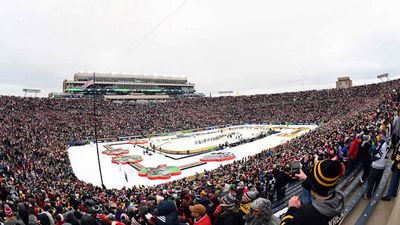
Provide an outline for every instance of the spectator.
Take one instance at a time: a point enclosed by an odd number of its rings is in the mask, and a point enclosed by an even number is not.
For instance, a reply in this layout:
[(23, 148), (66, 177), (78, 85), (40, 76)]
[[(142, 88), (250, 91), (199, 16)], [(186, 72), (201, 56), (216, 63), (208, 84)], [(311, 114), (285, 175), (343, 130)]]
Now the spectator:
[(168, 200), (164, 200), (159, 203), (157, 216), (155, 221), (156, 225), (177, 225), (179, 224), (178, 220), (178, 216), (175, 205), (170, 201)]
[(277, 193), (277, 199), (278, 201), (283, 199), (285, 196), (288, 185), (291, 180), (290, 173), (290, 168), (289, 166), (285, 166), (283, 170), (280, 170), (277, 176), (275, 185)]
[(367, 190), (365, 196), (365, 197), (369, 199), (375, 191), (377, 188), (379, 184), (383, 174), (383, 172), (386, 166), (388, 150), (389, 150), (387, 145), (385, 131), (381, 131), (379, 135), (379, 143), (378, 141), (376, 148), (371, 149), (371, 157), (372, 161), (370, 174), (368, 178), (368, 183)]
[(20, 220), (19, 220), (15, 217), (13, 212), (11, 208), (8, 204), (4, 204), (4, 212), (5, 216), (4, 225), (24, 225), (24, 222)]
[(395, 111), (394, 114), (394, 116), (392, 124), (392, 133), (391, 131), (392, 137), (392, 145), (395, 150), (399, 141), (400, 131), (400, 119), (398, 113), (398, 111)]
[[(135, 186), (120, 190), (108, 190), (78, 180), (72, 170), (65, 147), (71, 141), (77, 140), (76, 144), (84, 144), (93, 137), (93, 123), (91, 101), (86, 99), (72, 100), (0, 96), (0, 197), (2, 202), (8, 204), (12, 212), (16, 210), (25, 224), (26, 218), (23, 207), (19, 208), (19, 203), (25, 204), (29, 212), (28, 225), (35, 225), (38, 218), (42, 225), (50, 224), (58, 214), (64, 215), (65, 223), (80, 225), (88, 219), (84, 214), (94, 215), (90, 208), (99, 208), (98, 223), (102, 225), (116, 223), (123, 218), (123, 213), (127, 211), (130, 219), (142, 224), (147, 224), (146, 214), (154, 223), (159, 205), (156, 201), (158, 195), (176, 203), (181, 221), (191, 223), (190, 208), (196, 196), (201, 196), (201, 190), (209, 194), (200, 200), (206, 205), (210, 201), (208, 212), (216, 212), (218, 219), (220, 208), (217, 197), (225, 189), (226, 193), (238, 194), (238, 200), (249, 189), (256, 187), (261, 192), (261, 185), (267, 186), (264, 174), (270, 173), (275, 164), (278, 171), (292, 160), (316, 154), (320, 160), (338, 158), (339, 143), (342, 147), (346, 137), (365, 131), (363, 135), (369, 135), (371, 139), (364, 139), (358, 151), (368, 159), (370, 143), (376, 143), (374, 135), (368, 128), (373, 124), (388, 129), (391, 123), (396, 130), (395, 113), (398, 109), (399, 93), (391, 91), (400, 86), (400, 80), (377, 84), (359, 86), (346, 89), (336, 89), (264, 95), (212, 98), (186, 99), (176, 99), (163, 103), (136, 105), (120, 105), (103, 99), (98, 102), (98, 133), (98, 138), (138, 135), (144, 136), (159, 133), (203, 127), (258, 122), (272, 123), (289, 122), (319, 123), (319, 127), (302, 136), (254, 155), (196, 176), (194, 180), (182, 179), (151, 187)], [(174, 193), (174, 198), (169, 192), (187, 186), (187, 190)], [(134, 204), (137, 210), (129, 211), (126, 206)], [(9, 220), (3, 211), (0, 219)], [(366, 168), (363, 177), (364, 181), (368, 174)], [(234, 186), (243, 180), (238, 187)]]
[(197, 204), (193, 206), (191, 206), (189, 207), (191, 212), (191, 214), (194, 219), (194, 225), (210, 225), (212, 224), (210, 219), (206, 212), (206, 208), (201, 204)]
[(267, 191), (267, 197), (272, 203), (274, 200), (274, 198), (276, 190), (275, 184), (276, 186), (276, 180), (273, 174), (272, 173), (268, 173), (267, 178), (266, 193)]
[(250, 204), (250, 214), (245, 215), (244, 217), (246, 221), (245, 225), (276, 225), (280, 224), (280, 219), (272, 215), (271, 202), (267, 199), (263, 198), (259, 198), (255, 200)]
[(390, 183), (389, 187), (385, 196), (381, 198), (383, 199), (381, 200), (387, 201), (391, 201), (392, 199), (397, 197), (398, 190), (400, 177), (400, 152), (398, 148), (396, 148), (396, 150), (393, 155), (393, 159), (394, 161), (391, 170), (392, 171)]
[(231, 194), (227, 194), (222, 198), (221, 203), (221, 213), (216, 219), (216, 225), (239, 225), (240, 221), (239, 220), (239, 214), (236, 203), (236, 198)]
[(338, 161), (326, 160), (322, 160), (315, 164), (309, 176), (305, 175), (303, 171), (295, 175), (297, 177), (305, 182), (309, 182), (311, 187), (310, 193), (316, 198), (312, 202), (302, 205), (299, 196), (293, 196), (289, 201), (288, 210), (282, 218), (282, 224), (298, 224), (311, 225), (338, 224), (343, 216), (344, 202), (344, 197), (342, 193), (334, 188), (337, 183), (342, 169), (340, 164)]
[(347, 168), (346, 175), (347, 175), (356, 167), (357, 163), (357, 158), (359, 149), (359, 145), (361, 141), (362, 143), (361, 136), (362, 135), (357, 135), (355, 138), (353, 134), (353, 139), (351, 142), (350, 147), (348, 153), (348, 157), (349, 163)]
[[(239, 209), (239, 219), (240, 219), (244, 218), (242, 217), (250, 213), (250, 204), (257, 198), (258, 194), (258, 192), (250, 191), (243, 193)], [(245, 221), (243, 221), (239, 223), (242, 224), (244, 224)]]
[(365, 132), (363, 136), (363, 141), (361, 145), (361, 149), (360, 155), (363, 168), (363, 170), (362, 177), (360, 182), (363, 183), (366, 181), (369, 175), (372, 161), (371, 162), (370, 150), (372, 146), (371, 139), (369, 132)]

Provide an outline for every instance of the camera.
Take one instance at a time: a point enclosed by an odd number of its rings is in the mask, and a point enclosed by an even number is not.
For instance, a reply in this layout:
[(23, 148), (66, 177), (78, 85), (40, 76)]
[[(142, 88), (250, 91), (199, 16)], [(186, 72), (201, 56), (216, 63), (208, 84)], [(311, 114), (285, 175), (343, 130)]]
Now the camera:
[(291, 171), (291, 176), (293, 177), (296, 175), (294, 174), (299, 174), (300, 172), (301, 164), (299, 160), (295, 160), (297, 161), (293, 161), (290, 163)]

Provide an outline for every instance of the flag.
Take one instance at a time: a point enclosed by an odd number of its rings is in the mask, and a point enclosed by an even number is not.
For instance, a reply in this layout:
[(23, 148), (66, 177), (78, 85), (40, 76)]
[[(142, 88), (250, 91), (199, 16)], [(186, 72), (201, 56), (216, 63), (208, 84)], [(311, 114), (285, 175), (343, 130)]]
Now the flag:
[(85, 89), (92, 85), (94, 85), (94, 79), (93, 81), (92, 79), (87, 81), (83, 84), (82, 88), (83, 86), (83, 89)]

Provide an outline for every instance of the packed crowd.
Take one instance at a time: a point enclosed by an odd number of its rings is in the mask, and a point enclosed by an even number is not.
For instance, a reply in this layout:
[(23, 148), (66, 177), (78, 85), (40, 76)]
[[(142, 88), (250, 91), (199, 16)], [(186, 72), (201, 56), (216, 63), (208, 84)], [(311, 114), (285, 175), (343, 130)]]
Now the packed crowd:
[[(64, 224), (80, 225), (91, 224), (176, 224), (180, 223), (199, 224), (272, 224), (280, 222), (271, 215), (271, 202), (282, 199), (289, 183), (294, 181), (290, 173), (290, 161), (302, 159), (304, 172), (313, 167), (314, 159), (334, 159), (340, 162), (346, 174), (361, 161), (366, 171), (371, 162), (361, 150), (356, 151), (350, 146), (367, 135), (372, 137), (391, 123), (400, 100), (396, 88), (400, 85), (400, 80), (351, 88), (251, 96), (189, 99), (178, 99), (166, 102), (146, 105), (123, 105), (101, 100), (97, 102), (98, 133), (100, 137), (109, 137), (152, 134), (177, 130), (251, 122), (317, 122), (321, 127), (272, 149), (268, 149), (258, 154), (211, 171), (205, 171), (194, 179), (184, 179), (152, 187), (137, 186), (119, 190), (111, 190), (79, 181), (72, 172), (66, 149), (66, 142), (93, 138), (92, 100), (61, 100), (38, 98), (0, 97), (0, 178), (1, 184), (0, 221), (6, 224), (32, 225), (39, 223), (43, 225)], [(370, 142), (374, 144), (375, 139), (371, 137)]]

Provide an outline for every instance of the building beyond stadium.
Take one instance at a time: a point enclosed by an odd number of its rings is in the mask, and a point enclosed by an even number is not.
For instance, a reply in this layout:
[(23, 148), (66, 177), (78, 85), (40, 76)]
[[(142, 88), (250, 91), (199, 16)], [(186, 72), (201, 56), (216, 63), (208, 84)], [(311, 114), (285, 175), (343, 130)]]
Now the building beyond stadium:
[[(189, 83), (186, 77), (180, 76), (165, 76), (122, 74), (106, 73), (95, 73), (95, 79), (96, 87), (101, 88), (108, 88), (123, 93), (162, 93), (173, 94), (194, 93), (195, 91), (193, 83)], [(74, 93), (83, 91), (82, 85), (89, 80), (93, 80), (94, 74), (86, 72), (80, 72), (75, 74), (73, 80), (64, 80), (63, 85), (63, 93)]]
[[(137, 98), (133, 96), (140, 96), (142, 97), (151, 95), (154, 99), (154, 95), (169, 97), (170, 96), (190, 96), (195, 95), (194, 83), (189, 83), (187, 77), (183, 76), (148, 75), (140, 75), (117, 73), (95, 73), (95, 85), (96, 89), (101, 89), (107, 98), (113, 98), (112, 95), (118, 96), (118, 99), (124, 99), (123, 94), (128, 99)], [(88, 90), (83, 88), (83, 86), (86, 82), (94, 79), (94, 72), (79, 72), (74, 75), (73, 80), (63, 80), (63, 95), (81, 95), (87, 92)]]

